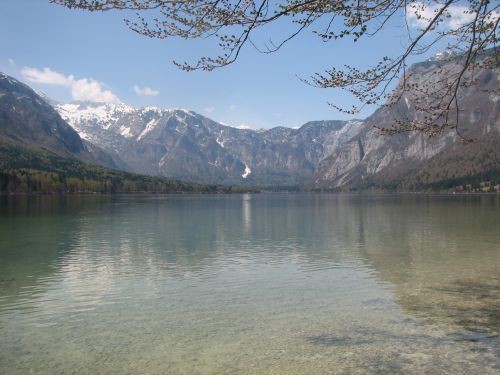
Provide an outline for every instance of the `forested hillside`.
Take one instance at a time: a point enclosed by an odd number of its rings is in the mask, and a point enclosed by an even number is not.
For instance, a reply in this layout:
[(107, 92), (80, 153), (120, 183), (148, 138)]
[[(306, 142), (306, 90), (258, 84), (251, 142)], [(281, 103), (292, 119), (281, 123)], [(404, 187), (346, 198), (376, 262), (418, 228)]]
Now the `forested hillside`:
[(60, 156), (52, 152), (34, 147), (0, 139), (0, 193), (132, 193), (137, 192), (160, 193), (226, 193), (244, 191), (235, 187), (211, 185), (203, 185), (183, 182), (123, 172), (102, 167), (73, 158)]

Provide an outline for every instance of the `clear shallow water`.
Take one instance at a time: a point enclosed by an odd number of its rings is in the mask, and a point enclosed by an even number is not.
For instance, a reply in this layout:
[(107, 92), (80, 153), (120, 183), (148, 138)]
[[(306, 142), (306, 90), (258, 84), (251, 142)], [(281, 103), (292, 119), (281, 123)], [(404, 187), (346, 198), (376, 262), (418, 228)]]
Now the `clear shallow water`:
[(241, 374), (401, 373), (498, 374), (500, 366), (500, 196), (450, 197), (400, 196), (274, 195), (263, 194), (220, 196), (22, 197), (0, 199), (0, 374), (110, 373)]

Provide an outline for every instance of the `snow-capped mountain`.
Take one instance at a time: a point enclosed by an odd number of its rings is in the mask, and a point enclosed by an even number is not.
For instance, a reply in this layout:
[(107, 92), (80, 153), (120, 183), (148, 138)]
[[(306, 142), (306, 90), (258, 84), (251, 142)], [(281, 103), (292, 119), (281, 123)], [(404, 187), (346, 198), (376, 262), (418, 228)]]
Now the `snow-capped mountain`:
[[(281, 127), (265, 130), (238, 129), (218, 123), (191, 111), (176, 109), (160, 109), (150, 107), (135, 109), (124, 104), (82, 103), (60, 104), (55, 107), (63, 118), (85, 139), (125, 162), (130, 171), (207, 183), (219, 183), (269, 185), (299, 185), (305, 183), (314, 188), (341, 189), (369, 188), (414, 189), (424, 188), (440, 181), (457, 180), (483, 173), (500, 173), (500, 144), (500, 102), (498, 98), (499, 78), (498, 68), (475, 69), (477, 83), (460, 91), (459, 98), (461, 105), (461, 130), (476, 140), (473, 145), (464, 147), (453, 129), (432, 140), (420, 133), (405, 133), (394, 136), (383, 136), (376, 127), (391, 127), (397, 119), (415, 120), (420, 115), (415, 109), (419, 105), (430, 106), (429, 99), (417, 91), (404, 93), (395, 105), (382, 108), (363, 121), (312, 121), (297, 129)], [(440, 56), (414, 65), (410, 69), (409, 84), (415, 81), (436, 85), (443, 80), (438, 78), (453, 75), (459, 65), (460, 56)], [(460, 155), (468, 155), (464, 163)], [(478, 155), (487, 161), (479, 161)]]
[[(429, 99), (416, 92), (405, 92), (394, 106), (382, 107), (364, 121), (312, 121), (296, 129), (281, 127), (265, 130), (237, 129), (214, 121), (191, 111), (179, 109), (162, 109), (150, 107), (136, 109), (126, 105), (84, 102), (65, 104), (56, 103), (13, 78), (0, 73), (0, 141), (4, 144), (20, 144), (44, 149), (64, 157), (74, 157), (118, 169), (199, 182), (285, 186), (305, 184), (311, 188), (342, 189), (387, 189), (414, 190), (463, 186), (469, 182), (496, 181), (500, 180), (500, 75), (497, 67), (473, 71), (478, 83), (459, 91), (461, 131), (475, 140), (471, 145), (464, 146), (453, 129), (431, 140), (419, 133), (406, 133), (393, 136), (383, 136), (375, 127), (389, 127), (397, 119), (413, 119), (420, 115), (414, 108)], [(437, 75), (444, 76), (457, 69), (457, 57), (422, 62), (411, 67), (414, 79), (431, 81)]]
[(308, 123), (298, 129), (279, 127), (268, 130), (256, 130), (236, 128), (221, 124), (191, 111), (180, 109), (162, 109), (151, 107), (135, 109), (123, 104), (112, 104), (81, 102), (56, 105), (59, 113), (82, 137), (124, 160), (130, 170), (136, 172), (201, 182), (220, 183), (247, 183), (268, 185), (277, 184), (299, 184), (312, 177), (316, 166), (331, 150), (347, 139), (345, 135), (349, 133), (357, 122), (350, 123), (346, 129), (342, 130), (346, 122), (340, 121), (325, 121)]
[[(365, 120), (343, 121), (317, 121), (309, 122), (297, 129), (278, 127), (266, 130), (237, 129), (214, 121), (191, 111), (179, 109), (161, 109), (150, 107), (135, 109), (124, 104), (117, 105), (85, 102), (60, 104), (55, 107), (62, 117), (86, 140), (105, 150), (117, 160), (123, 160), (129, 171), (206, 183), (219, 183), (269, 185), (298, 185), (306, 183), (310, 187), (331, 189), (386, 188), (406, 190), (424, 188), (439, 181), (454, 181), (484, 173), (490, 176), (500, 172), (500, 143), (500, 103), (498, 99), (499, 77), (498, 69), (475, 69), (478, 84), (460, 90), (461, 114), (461, 128), (476, 140), (473, 146), (462, 146), (459, 138), (453, 128), (433, 140), (420, 133), (406, 133), (394, 136), (383, 136), (376, 127), (390, 127), (398, 119), (410, 120), (419, 116), (415, 108), (429, 99), (418, 92), (405, 92), (395, 105), (381, 108)], [(436, 84), (433, 80), (456, 71), (459, 56), (440, 55), (436, 58), (413, 65), (410, 69), (414, 80), (421, 80)], [(469, 155), (464, 162), (461, 155)]]

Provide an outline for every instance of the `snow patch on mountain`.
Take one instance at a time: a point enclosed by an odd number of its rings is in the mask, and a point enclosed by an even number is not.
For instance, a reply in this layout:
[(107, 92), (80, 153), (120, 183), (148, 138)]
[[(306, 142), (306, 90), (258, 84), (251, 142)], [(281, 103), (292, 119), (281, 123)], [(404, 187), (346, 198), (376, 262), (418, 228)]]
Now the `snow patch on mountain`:
[(141, 133), (137, 139), (137, 140), (141, 140), (142, 138), (156, 127), (160, 119), (154, 118), (147, 123), (144, 129)]
[(133, 134), (131, 134), (131, 130), (130, 127), (126, 127), (122, 125), (120, 128), (120, 134), (125, 137), (128, 138), (133, 137)]
[(224, 148), (224, 142), (222, 137), (218, 137), (217, 136), (216, 141), (222, 148)]
[(133, 108), (123, 103), (117, 104), (102, 103), (82, 102), (74, 102), (72, 103), (55, 105), (55, 108), (64, 120), (66, 121), (79, 132), (84, 130), (82, 129), (81, 124), (91, 121), (99, 125), (104, 129), (108, 129), (118, 117), (124, 114), (134, 112)]
[(244, 163), (245, 167), (244, 173), (242, 174), (242, 178), (246, 179), (252, 172), (251, 170), (246, 163)]
[(158, 163), (159, 167), (163, 167), (164, 163), (165, 165), (166, 159), (168, 156), (168, 154), (165, 154), (159, 161)]

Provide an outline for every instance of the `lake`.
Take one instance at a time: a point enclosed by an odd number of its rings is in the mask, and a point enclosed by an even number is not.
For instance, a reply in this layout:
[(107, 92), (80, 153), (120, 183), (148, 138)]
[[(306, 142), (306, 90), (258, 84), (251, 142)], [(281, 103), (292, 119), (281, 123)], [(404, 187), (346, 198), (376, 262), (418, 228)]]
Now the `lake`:
[(235, 195), (0, 197), (0, 374), (98, 374), (418, 374), (499, 374), (500, 366), (500, 196), (350, 195), (290, 194)]

